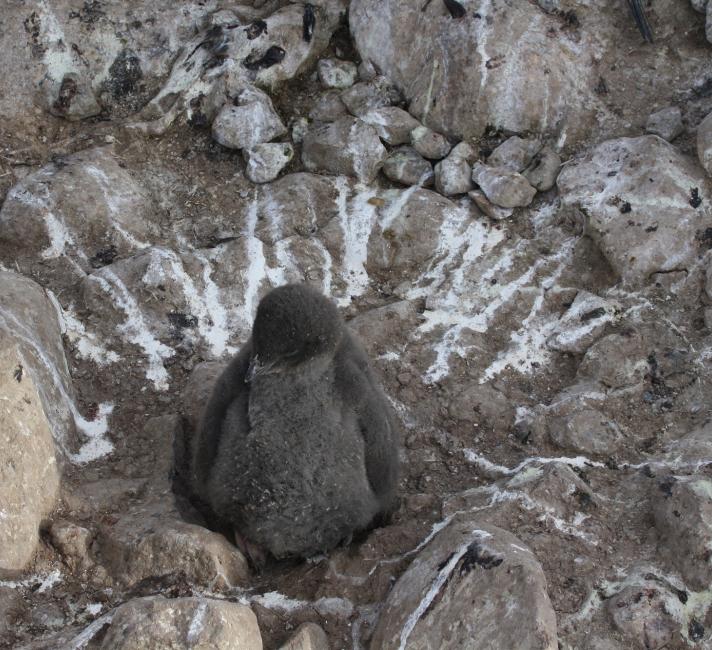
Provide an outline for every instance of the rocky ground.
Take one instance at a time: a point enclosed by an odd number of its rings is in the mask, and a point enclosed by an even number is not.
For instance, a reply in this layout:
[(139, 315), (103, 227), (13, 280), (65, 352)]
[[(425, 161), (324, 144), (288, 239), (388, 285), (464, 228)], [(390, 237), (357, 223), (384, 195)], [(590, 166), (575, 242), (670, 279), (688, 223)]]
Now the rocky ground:
[[(34, 648), (582, 648), (712, 648), (712, 252), (712, 2), (673, 0), (643, 2), (656, 39), (644, 43), (623, 0), (317, 0), (193, 1), (6, 0), (0, 15), (0, 47), (5, 65), (0, 92), (0, 646)], [(273, 564), (255, 575), (237, 549), (191, 510), (172, 474), (181, 452), (173, 443), (193, 427), (215, 373), (247, 337), (256, 303), (273, 286), (306, 279), (332, 295), (364, 342), (403, 425), (401, 505), (392, 522), (323, 557)]]

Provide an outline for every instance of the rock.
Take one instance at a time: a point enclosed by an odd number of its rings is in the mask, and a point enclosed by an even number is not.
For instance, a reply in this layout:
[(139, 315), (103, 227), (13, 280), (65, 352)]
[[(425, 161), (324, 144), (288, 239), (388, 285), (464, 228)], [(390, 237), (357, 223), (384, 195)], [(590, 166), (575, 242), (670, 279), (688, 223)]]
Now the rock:
[(654, 650), (665, 647), (676, 637), (679, 627), (668, 610), (666, 600), (661, 592), (660, 588), (641, 586), (629, 586), (624, 588), (608, 600), (606, 604), (607, 611), (614, 625), (634, 646), (643, 650)]
[(201, 362), (195, 366), (189, 376), (181, 395), (182, 415), (186, 422), (186, 429), (190, 431), (196, 431), (205, 405), (209, 399), (216, 380), (228, 364), (222, 361)]
[(512, 208), (503, 208), (493, 204), (485, 195), (484, 193), (478, 190), (475, 190), (468, 192), (468, 196), (473, 200), (481, 212), (492, 219), (499, 220), (503, 220), (512, 216), (513, 212)]
[(362, 60), (358, 67), (358, 75), (360, 81), (370, 81), (374, 79), (378, 74), (378, 73), (372, 63), (368, 60)]
[(679, 477), (669, 476), (658, 480), (658, 488), (653, 497), (653, 512), (655, 520), (655, 526), (659, 534), (658, 553), (668, 561), (681, 575), (687, 586), (696, 591), (707, 589), (712, 579), (712, 557), (710, 551), (712, 547), (712, 481), (705, 476)]
[(708, 42), (712, 43), (712, 5), (708, 1), (707, 5), (707, 9), (705, 27), (705, 31), (706, 37)]
[(307, 622), (302, 624), (287, 642), (279, 648), (282, 650), (329, 650), (329, 644), (327, 636), (321, 627), (314, 623)]
[(546, 342), (547, 347), (555, 351), (577, 354), (583, 354), (595, 341), (601, 337), (607, 326), (615, 320), (619, 306), (586, 291), (580, 291), (567, 311), (558, 322)]
[(458, 516), (423, 549), (393, 587), (383, 608), (371, 641), (371, 647), (387, 650), (393, 648), (537, 648), (553, 650), (557, 647), (556, 617), (548, 597), (545, 577), (538, 561), (520, 540), (505, 530)]
[(0, 465), (0, 570), (18, 571), (24, 569), (32, 558), (39, 540), (38, 531), (40, 522), (54, 508), (59, 486), (59, 473), (56, 460), (51, 425), (45, 414), (42, 399), (36, 387), (36, 380), (32, 367), (19, 347), (5, 341), (0, 348), (0, 394), (3, 398), (0, 413), (0, 447), (2, 454)]
[(606, 456), (615, 452), (621, 445), (624, 439), (622, 434), (617, 424), (595, 409), (589, 408), (584, 408), (561, 417), (554, 417), (549, 420), (549, 430), (551, 439), (558, 447), (586, 455), (595, 455)]
[(665, 140), (672, 141), (683, 132), (682, 114), (680, 108), (673, 106), (669, 106), (650, 114), (646, 126), (646, 132), (659, 136)]
[(170, 648), (178, 650), (193, 648), (214, 648), (224, 650), (262, 649), (262, 641), (256, 618), (248, 606), (232, 602), (196, 597), (166, 599), (160, 596), (132, 600), (120, 606), (114, 613), (111, 625), (102, 642), (101, 650), (148, 650), (154, 648)]
[(410, 132), (419, 126), (419, 122), (403, 109), (393, 106), (386, 106), (372, 109), (362, 115), (361, 119), (375, 128), (380, 138), (389, 145), (400, 145), (410, 142)]
[(523, 207), (530, 204), (536, 193), (536, 189), (531, 186), (523, 175), (510, 171), (504, 168), (492, 168), (478, 162), (472, 166), (472, 179), (481, 189), (489, 200), (498, 206), (505, 208)]
[(309, 122), (305, 117), (295, 119), (291, 126), (291, 131), (292, 139), (295, 144), (301, 143), (309, 128)]
[(636, 138), (622, 138), (605, 142), (581, 159), (565, 166), (559, 175), (557, 182), (564, 207), (579, 209), (585, 213), (588, 230), (614, 269), (628, 286), (641, 286), (647, 283), (652, 273), (690, 269), (697, 258), (698, 252), (695, 237), (706, 228), (712, 214), (711, 195), (707, 180), (701, 170), (668, 143), (656, 136), (643, 136)]
[(685, 465), (702, 467), (703, 465), (712, 464), (712, 421), (688, 433), (679, 439), (669, 443), (666, 448), (665, 460), (670, 463), (674, 467), (680, 464)]
[(499, 145), (491, 154), (487, 160), (487, 165), (494, 167), (503, 167), (513, 172), (521, 173), (528, 167), (538, 152), (542, 149), (542, 145), (540, 141), (533, 139), (524, 139), (518, 136), (512, 136)]
[(233, 97), (247, 86), (272, 88), (307, 71), (327, 46), (333, 32), (338, 25), (344, 8), (340, 0), (311, 3), (313, 18), (309, 39), (304, 38), (304, 3), (287, 3), (279, 7), (271, 1), (257, 11), (245, 4), (231, 5), (231, 11), (217, 11), (212, 14), (213, 21), (207, 21), (181, 39), (182, 51), (174, 60), (171, 73), (158, 92), (141, 111), (140, 122), (134, 122), (133, 127), (153, 135), (163, 134), (178, 117), (184, 117), (189, 124), (200, 125), (210, 124), (227, 97)]
[(438, 160), (444, 158), (450, 151), (451, 145), (443, 135), (439, 134), (424, 126), (419, 126), (410, 132), (410, 141), (415, 150), (424, 157), (429, 159)]
[(285, 134), (287, 130), (272, 105), (271, 99), (263, 92), (255, 88), (247, 88), (240, 92), (236, 98), (236, 104), (229, 103), (224, 105), (220, 110), (212, 124), (212, 130), (213, 138), (220, 144), (228, 148), (241, 149), (249, 148), (261, 143), (268, 142)]
[(350, 87), (356, 82), (357, 76), (357, 68), (355, 64), (349, 61), (329, 58), (320, 60), (317, 67), (319, 80), (325, 88), (334, 89), (344, 89)]
[[(681, 66), (675, 54), (640, 53), (647, 65), (657, 70), (649, 75), (637, 66), (614, 71), (607, 66), (630, 55), (620, 39), (620, 30), (630, 25), (629, 9), (623, 2), (604, 15), (594, 6), (559, 1), (521, 2), (503, 12), (499, 3), (471, 7), (462, 2), (466, 15), (454, 19), (442, 1), (417, 6), (397, 0), (356, 0), (350, 4), (349, 23), (354, 42), (362, 58), (370, 61), (404, 93), (411, 114), (427, 126), (450, 137), (478, 139), (487, 132), (548, 134), (575, 148), (583, 141), (597, 141), (615, 135), (623, 121), (633, 124), (661, 94), (671, 99), (693, 85), (701, 73), (701, 61)], [(655, 28), (675, 37), (681, 48), (690, 47), (690, 38), (682, 35), (691, 25), (690, 10), (682, 10)], [(600, 106), (602, 95), (613, 98), (627, 91), (625, 101), (615, 105), (621, 116), (614, 120)], [(697, 57), (705, 57), (701, 43), (694, 48)], [(592, 50), (599, 53), (595, 60), (590, 57)], [(504, 43), (515, 44), (507, 49)]]
[(387, 154), (374, 128), (358, 119), (350, 117), (343, 117), (330, 124), (314, 127), (306, 134), (302, 146), (302, 162), (308, 171), (324, 171), (334, 174), (343, 174), (356, 177), (360, 182), (370, 183), (376, 176)]
[(243, 150), (243, 156), (246, 162), (246, 177), (254, 183), (266, 183), (276, 179), (284, 167), (292, 160), (294, 153), (291, 143), (262, 143)]
[(155, 210), (147, 193), (118, 162), (109, 146), (87, 150), (59, 159), (25, 178), (9, 191), (0, 211), (0, 257), (33, 269), (45, 265), (52, 269), (63, 268), (69, 276), (67, 282), (74, 283), (78, 274), (89, 273), (94, 266), (101, 266), (116, 257), (122, 257), (145, 247), (156, 235)]
[(361, 313), (348, 322), (348, 326), (355, 331), (365, 348), (370, 358), (378, 359), (394, 352), (394, 341), (398, 341), (398, 334), (406, 329), (411, 330), (417, 327), (419, 316), (415, 302), (403, 300), (365, 311)]
[[(40, 286), (28, 278), (9, 271), (0, 271), (0, 348), (7, 354), (17, 354), (22, 360), (12, 365), (10, 357), (6, 357), (6, 362), (11, 364), (9, 371), (12, 376), (21, 362), (22, 370), (20, 377), (28, 376), (28, 386), (32, 385), (39, 395), (40, 402), (33, 405), (32, 412), (37, 419), (34, 424), (41, 442), (43, 434), (41, 420), (46, 419), (53, 439), (59, 451), (69, 454), (70, 440), (74, 435), (73, 389), (63, 345), (57, 311), (48, 293)], [(20, 389), (25, 385), (20, 382), (17, 387), (10, 383), (8, 387)]]
[(400, 103), (403, 100), (400, 94), (384, 76), (377, 76), (373, 80), (365, 82), (360, 82), (345, 90), (341, 93), (341, 98), (350, 113), (356, 117), (360, 117), (371, 110)]
[(124, 509), (120, 516), (100, 525), (96, 542), (96, 558), (116, 580), (129, 587), (145, 579), (180, 573), (191, 584), (214, 591), (223, 591), (246, 584), (249, 574), (247, 562), (242, 554), (221, 535), (200, 526), (184, 522), (179, 515), (172, 488), (172, 474), (176, 465), (173, 452), (174, 438), (183, 439), (178, 418), (171, 415), (150, 419), (133, 443), (148, 451), (141, 456), (142, 466), (135, 466), (134, 473), (149, 479), (141, 500)]
[(448, 403), (448, 414), (454, 419), (474, 424), (479, 431), (496, 431), (502, 433), (508, 433), (514, 422), (515, 414), (515, 409), (510, 400), (501, 392), (489, 385), (476, 383), (476, 384), (467, 385), (464, 389), (454, 393)]
[(706, 13), (706, 8), (709, 0), (689, 0), (693, 8), (700, 13)]
[(424, 158), (414, 149), (408, 146), (403, 146), (393, 151), (389, 157), (383, 162), (383, 171), (387, 178), (393, 181), (408, 185), (415, 185), (428, 186), (432, 185), (434, 177), (433, 170), (431, 163)]
[(90, 568), (95, 564), (91, 556), (90, 551), (93, 535), (88, 529), (68, 521), (60, 520), (52, 523), (49, 533), (52, 544), (58, 551), (71, 570), (76, 571), (84, 571)]
[(49, 110), (52, 114), (72, 121), (76, 121), (97, 115), (101, 112), (102, 108), (95, 96), (89, 80), (84, 76), (70, 71), (58, 82), (46, 84), (47, 101)]
[(529, 182), (529, 183), (539, 191), (546, 191), (552, 188), (556, 181), (561, 165), (561, 158), (552, 148), (547, 145), (542, 148), (533, 158), (522, 174)]
[(464, 194), (472, 189), (471, 170), (472, 163), (476, 160), (477, 155), (474, 149), (467, 143), (461, 142), (453, 148), (448, 157), (439, 162), (435, 166), (435, 187), (437, 191), (446, 196)]
[(309, 112), (309, 116), (311, 120), (325, 122), (332, 122), (347, 115), (347, 109), (340, 97), (340, 93), (334, 90), (330, 90), (322, 94)]
[[(712, 112), (702, 120), (697, 129), (697, 153), (700, 163), (706, 171), (708, 175), (712, 176)], [(712, 12), (708, 8), (708, 16)]]
[(618, 389), (638, 384), (643, 381), (649, 370), (649, 365), (647, 359), (647, 352), (642, 338), (636, 330), (628, 330), (623, 332), (608, 335), (593, 344), (586, 352), (577, 371), (577, 377), (585, 379), (594, 379), (613, 389)]

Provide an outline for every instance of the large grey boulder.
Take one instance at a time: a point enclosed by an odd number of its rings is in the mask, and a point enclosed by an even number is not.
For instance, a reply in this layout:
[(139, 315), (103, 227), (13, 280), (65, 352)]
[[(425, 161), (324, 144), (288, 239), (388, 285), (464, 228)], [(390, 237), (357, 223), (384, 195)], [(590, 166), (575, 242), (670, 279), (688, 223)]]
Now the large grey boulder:
[(491, 167), (476, 161), (472, 168), (472, 180), (477, 183), (488, 199), (496, 205), (505, 208), (523, 207), (529, 205), (536, 194), (536, 189), (532, 187), (524, 176), (505, 167)]
[(655, 526), (659, 534), (658, 552), (678, 571), (687, 585), (697, 591), (708, 589), (712, 579), (712, 559), (710, 551), (712, 547), (712, 482), (707, 476), (680, 477), (668, 476), (659, 480), (658, 489), (653, 496), (653, 511), (655, 519)]
[(393, 588), (382, 610), (370, 647), (374, 650), (439, 648), (444, 649), (517, 648), (554, 650), (557, 646), (556, 617), (547, 594), (546, 580), (540, 564), (531, 551), (510, 532), (457, 515), (419, 554)]
[(28, 376), (39, 396), (41, 402), (35, 406), (42, 411), (47, 420), (53, 437), (60, 450), (69, 453), (71, 438), (74, 432), (74, 393), (61, 336), (61, 328), (57, 311), (49, 294), (36, 283), (28, 278), (9, 271), (0, 271), (0, 348), (7, 350), (18, 348), (17, 354), (23, 358), (21, 376)]
[(0, 346), (0, 394), (2, 401), (0, 412), (0, 570), (23, 570), (32, 557), (39, 540), (38, 530), (40, 522), (53, 509), (59, 486), (59, 477), (51, 426), (43, 407), (43, 401), (36, 386), (33, 370), (18, 346), (9, 346), (4, 341)]
[(65, 268), (73, 280), (112, 259), (124, 256), (141, 249), (156, 237), (155, 214), (149, 195), (120, 164), (109, 146), (88, 150), (56, 160), (30, 175), (10, 189), (0, 211), (0, 258), (40, 272), (46, 267), (53, 269)]
[(132, 600), (117, 608), (101, 646), (101, 650), (150, 650), (161, 648), (176, 650), (202, 649), (229, 650), (262, 650), (262, 641), (256, 618), (248, 606), (236, 603), (197, 597), (170, 599), (157, 596)]
[(308, 171), (324, 171), (334, 174), (342, 174), (356, 177), (359, 181), (368, 183), (373, 180), (381, 167), (387, 153), (381, 142), (375, 129), (361, 120), (353, 117), (343, 117), (332, 123), (314, 127), (307, 132), (302, 143), (302, 162)]
[(285, 134), (287, 129), (274, 109), (270, 98), (267, 94), (256, 88), (246, 88), (237, 95), (234, 103), (227, 103), (220, 110), (212, 124), (212, 133), (215, 140), (220, 144), (229, 148), (240, 149), (248, 149), (262, 143), (268, 142)]
[(697, 235), (707, 227), (712, 216), (712, 195), (707, 179), (701, 169), (667, 142), (656, 136), (644, 136), (636, 138), (622, 138), (604, 142), (582, 158), (565, 166), (559, 175), (557, 183), (564, 206), (580, 210), (586, 217), (587, 228), (614, 269), (627, 285), (639, 287), (646, 284), (653, 273), (690, 269), (698, 257)]
[[(706, 56), (702, 42), (692, 48), (684, 35), (695, 14), (683, 2), (680, 11), (666, 12), (665, 34), (687, 52), (684, 63), (673, 52), (665, 53), (653, 48), (635, 50), (640, 66), (612, 66), (629, 56), (633, 31), (624, 29), (632, 22), (625, 2), (606, 6), (605, 12), (595, 3), (557, 2), (542, 3), (495, 0), (474, 4), (462, 3), (464, 16), (452, 15), (444, 2), (421, 2), (417, 0), (354, 0), (350, 5), (349, 24), (362, 60), (369, 60), (403, 92), (411, 114), (427, 126), (457, 139), (480, 137), (489, 127), (510, 133), (548, 134), (569, 145), (615, 133), (647, 114), (651, 102), (650, 87), (663, 88), (666, 99), (691, 87), (701, 75)], [(605, 77), (604, 91), (598, 86)], [(625, 98), (611, 102), (623, 93)], [(641, 72), (649, 64), (650, 72)]]

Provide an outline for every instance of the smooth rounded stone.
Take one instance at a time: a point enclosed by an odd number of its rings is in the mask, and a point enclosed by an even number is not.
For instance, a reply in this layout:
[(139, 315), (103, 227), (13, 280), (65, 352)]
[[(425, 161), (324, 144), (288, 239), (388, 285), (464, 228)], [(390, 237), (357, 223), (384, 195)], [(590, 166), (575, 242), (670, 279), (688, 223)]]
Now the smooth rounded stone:
[(379, 74), (373, 65), (369, 60), (363, 60), (358, 67), (358, 76), (360, 81), (371, 81)]
[(402, 97), (399, 91), (383, 76), (378, 76), (370, 81), (357, 83), (341, 93), (341, 98), (344, 104), (352, 115), (359, 117), (374, 109), (402, 103)]
[(406, 649), (411, 650), (441, 649), (518, 648), (555, 650), (557, 646), (556, 616), (548, 597), (546, 579), (538, 560), (523, 542), (505, 530), (458, 515), (423, 549), (396, 583), (383, 606), (370, 646), (374, 650)]
[(410, 142), (410, 132), (421, 124), (406, 111), (398, 107), (392, 106), (385, 106), (378, 108), (372, 109), (361, 116), (361, 119), (375, 128), (380, 138), (389, 145), (400, 145)]
[(187, 431), (196, 431), (205, 405), (211, 396), (215, 382), (226, 366), (226, 361), (206, 361), (196, 365), (190, 374), (181, 394), (181, 414), (185, 421)]
[(332, 122), (341, 117), (346, 116), (348, 112), (346, 107), (342, 101), (339, 92), (334, 90), (330, 90), (322, 94), (309, 112), (309, 117), (311, 120), (325, 122)]
[(505, 208), (523, 207), (529, 205), (536, 194), (536, 189), (530, 185), (526, 178), (520, 174), (503, 168), (491, 168), (477, 161), (472, 168), (472, 179), (480, 188), (491, 202), (498, 206)]
[(371, 183), (380, 169), (387, 154), (374, 128), (359, 119), (351, 117), (343, 117), (332, 123), (320, 126), (314, 126), (306, 135), (302, 144), (302, 162), (309, 172), (323, 171), (333, 174), (341, 174), (356, 177), (360, 182)]
[(706, 171), (708, 175), (712, 176), (712, 112), (702, 120), (697, 129), (697, 152), (700, 162)]
[(618, 425), (596, 409), (585, 408), (562, 417), (551, 417), (548, 424), (551, 441), (559, 447), (588, 455), (607, 455), (616, 451), (625, 439)]
[(403, 300), (362, 312), (347, 323), (349, 328), (354, 330), (359, 337), (371, 358), (378, 358), (393, 351), (393, 344), (402, 332), (417, 327), (420, 316), (416, 303), (412, 301)]
[(569, 163), (560, 172), (557, 181), (563, 207), (584, 212), (588, 232), (626, 286), (637, 287), (647, 285), (653, 273), (691, 269), (698, 258), (697, 233), (705, 229), (712, 218), (712, 198), (707, 179), (701, 169), (658, 136), (647, 135), (635, 138), (621, 138), (602, 143), (580, 159)]
[(633, 647), (643, 650), (655, 650), (666, 647), (678, 636), (679, 626), (675, 621), (668, 609), (666, 599), (661, 588), (642, 586), (627, 586), (606, 601), (606, 610), (615, 628), (626, 637)]
[(577, 354), (583, 354), (595, 341), (601, 337), (607, 326), (615, 320), (618, 305), (586, 291), (579, 291), (570, 307), (558, 321), (546, 342), (548, 348), (556, 351)]
[(451, 145), (444, 136), (424, 126), (419, 126), (410, 132), (410, 142), (417, 152), (427, 159), (435, 160), (439, 160), (447, 156), (451, 149)]
[[(3, 357), (9, 366), (3, 371), (13, 377), (21, 362), (22, 368), (20, 379), (26, 376), (39, 395), (40, 403), (32, 403), (31, 411), (37, 418), (38, 435), (42, 435), (40, 421), (46, 419), (58, 452), (69, 453), (70, 440), (75, 432), (75, 421), (68, 401), (75, 396), (63, 344), (61, 323), (53, 300), (54, 296), (38, 284), (26, 277), (13, 272), (0, 270), (0, 348), (7, 354), (16, 354), (20, 360), (13, 365), (11, 357)], [(22, 426), (21, 410), (14, 414), (20, 418), (17, 426)], [(10, 387), (19, 389), (23, 387), (23, 382), (16, 387), (10, 382)], [(5, 374), (2, 381), (7, 381)]]
[(487, 164), (492, 167), (503, 167), (511, 171), (521, 173), (529, 166), (535, 156), (542, 148), (542, 144), (539, 140), (531, 139), (525, 139), (518, 136), (512, 136), (496, 147), (487, 160)]
[(446, 196), (468, 193), (472, 189), (471, 166), (478, 156), (475, 150), (468, 143), (462, 142), (455, 146), (447, 157), (436, 164), (434, 169), (435, 177), (435, 187), (437, 191)]
[(325, 88), (334, 89), (344, 89), (350, 87), (356, 82), (357, 76), (357, 66), (352, 62), (331, 58), (326, 59), (322, 59), (318, 62), (317, 69), (319, 81)]
[(529, 182), (533, 187), (542, 192), (550, 189), (555, 185), (561, 164), (561, 159), (558, 153), (546, 144), (534, 157), (522, 174)]
[(226, 601), (195, 597), (164, 599), (162, 595), (132, 600), (120, 606), (115, 612), (101, 646), (101, 650), (154, 650), (160, 648), (175, 650), (201, 649), (238, 650), (262, 650), (262, 639), (255, 615), (248, 606)]
[(666, 559), (680, 574), (688, 587), (696, 591), (708, 589), (712, 579), (712, 500), (712, 480), (707, 476), (693, 477), (680, 477), (668, 476), (658, 480), (658, 489), (653, 495), (653, 512), (655, 520), (655, 526), (659, 534), (658, 554)]
[(420, 155), (416, 150), (408, 146), (403, 146), (393, 151), (389, 157), (383, 162), (383, 171), (387, 178), (393, 181), (401, 183), (405, 185), (417, 185), (428, 186), (432, 185), (434, 177), (433, 168), (431, 163)]
[(65, 118), (70, 121), (76, 121), (97, 115), (101, 112), (102, 108), (97, 100), (91, 85), (91, 81), (83, 75), (73, 72), (69, 72), (58, 82), (50, 80), (44, 85), (45, 95), (49, 112), (56, 116)]
[(648, 118), (646, 125), (646, 132), (657, 135), (668, 141), (672, 141), (683, 132), (682, 113), (679, 107), (675, 106), (668, 106), (651, 114)]
[(454, 419), (478, 425), (478, 430), (492, 430), (500, 432), (508, 432), (514, 422), (515, 416), (515, 409), (511, 401), (504, 394), (487, 384), (470, 384), (452, 395), (448, 404), (448, 414)]
[(273, 108), (270, 97), (262, 91), (255, 88), (247, 88), (236, 97), (236, 104), (228, 103), (221, 108), (214, 120), (212, 126), (212, 136), (220, 144), (228, 148), (241, 149), (252, 147), (258, 144), (268, 142), (285, 134), (287, 130), (279, 116)]
[(629, 330), (619, 333), (609, 334), (593, 344), (586, 352), (577, 371), (577, 377), (584, 379), (593, 379), (600, 382), (609, 388), (616, 389), (637, 385), (643, 381), (650, 368), (647, 358), (648, 352), (639, 333), (634, 330)]
[(499, 220), (503, 220), (511, 217), (513, 213), (512, 209), (503, 208), (493, 204), (485, 195), (484, 193), (478, 190), (473, 190), (468, 192), (468, 196), (472, 199), (481, 212), (492, 219)]
[[(156, 236), (155, 209), (148, 194), (120, 164), (111, 147), (99, 147), (58, 159), (26, 177), (9, 191), (0, 211), (0, 257), (4, 260), (27, 260), (34, 268), (39, 260), (51, 268), (70, 265), (87, 273), (94, 267), (108, 263), (108, 259), (127, 255), (143, 247)], [(75, 273), (70, 280), (76, 282)]]
[(246, 162), (246, 169), (245, 173), (248, 179), (255, 183), (265, 183), (276, 179), (284, 167), (292, 160), (294, 153), (291, 143), (263, 143), (243, 150), (243, 156)]
[(330, 648), (327, 635), (321, 627), (315, 623), (307, 622), (299, 626), (296, 631), (288, 641), (281, 646), (279, 650), (328, 650)]
[(93, 539), (91, 531), (72, 522), (61, 520), (52, 523), (49, 532), (51, 543), (58, 551), (69, 568), (73, 570), (83, 571), (93, 566), (94, 562), (91, 556), (90, 549)]
[[(34, 373), (19, 346), (4, 340), (0, 346), (0, 394), (2, 401), (0, 412), (0, 514), (0, 570), (18, 571), (24, 569), (32, 558), (39, 540), (38, 529), (41, 521), (54, 507), (59, 487), (59, 476), (51, 427), (43, 408), (43, 401), (36, 387)], [(41, 316), (33, 313), (33, 320)]]

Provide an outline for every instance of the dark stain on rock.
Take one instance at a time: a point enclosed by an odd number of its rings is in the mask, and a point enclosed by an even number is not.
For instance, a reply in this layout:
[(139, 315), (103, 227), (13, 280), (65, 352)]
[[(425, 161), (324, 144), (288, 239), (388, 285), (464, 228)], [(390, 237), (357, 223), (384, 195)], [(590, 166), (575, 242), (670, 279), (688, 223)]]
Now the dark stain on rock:
[(591, 320), (599, 318), (605, 315), (606, 311), (604, 307), (600, 307), (590, 311), (585, 313), (586, 314), (581, 315), (580, 320), (583, 323), (587, 322)]
[(658, 488), (664, 495), (666, 499), (672, 497), (672, 489), (676, 482), (675, 478), (671, 476), (663, 480), (658, 484)]
[(456, 0), (442, 0), (445, 6), (449, 12), (452, 18), (457, 19), (461, 18), (465, 16), (466, 12), (465, 8)]
[(112, 263), (116, 257), (118, 253), (116, 246), (113, 244), (99, 251), (89, 259), (92, 268), (100, 268)]
[(485, 549), (481, 547), (478, 541), (474, 541), (468, 547), (462, 559), (462, 564), (460, 568), (460, 575), (468, 574), (475, 566), (479, 566), (487, 570), (494, 568), (502, 564), (504, 560), (504, 557), (499, 557), (490, 553)]
[(180, 312), (169, 312), (167, 315), (170, 324), (178, 330), (183, 329), (196, 327), (198, 323), (197, 317)]
[(98, 0), (85, 0), (82, 8), (77, 11), (69, 11), (69, 19), (77, 19), (82, 23), (86, 25), (92, 26), (102, 18), (106, 14), (102, 7), (102, 3)]
[(304, 5), (303, 22), (303, 40), (307, 42), (311, 42), (316, 22), (316, 15), (312, 4), (307, 3)]
[(71, 106), (72, 101), (78, 91), (78, 86), (74, 76), (66, 75), (62, 81), (57, 98), (51, 108), (59, 115), (65, 115)]
[(13, 377), (19, 384), (22, 380), (23, 372), (23, 368), (22, 364), (18, 364), (18, 365), (13, 372)]
[(278, 46), (271, 46), (261, 57), (255, 58), (251, 55), (243, 60), (243, 64), (248, 70), (257, 71), (261, 69), (266, 69), (281, 62), (284, 58), (286, 54), (285, 50)]
[(131, 50), (125, 49), (119, 53), (109, 69), (109, 76), (107, 80), (107, 85), (111, 94), (114, 99), (120, 99), (137, 91), (138, 82), (142, 79), (143, 75), (138, 57)]
[(693, 208), (697, 208), (701, 205), (702, 201), (701, 197), (699, 195), (699, 188), (695, 187), (690, 189), (690, 198), (689, 203)]
[(707, 249), (712, 249), (712, 227), (708, 227), (703, 231), (697, 231), (696, 238), (700, 245)]
[(690, 622), (688, 628), (688, 634), (691, 640), (695, 642), (702, 640), (704, 636), (705, 632), (705, 628), (697, 619), (693, 618)]
[(258, 37), (267, 32), (267, 23), (263, 20), (254, 20), (245, 30), (246, 35), (249, 40), (253, 40)]
[(597, 85), (594, 88), (594, 92), (599, 95), (606, 95), (609, 91), (605, 79), (601, 76), (598, 81)]
[(41, 29), (41, 22), (38, 13), (34, 11), (23, 21), (24, 28), (30, 38), (31, 51), (34, 58), (39, 58), (43, 55), (47, 48), (41, 43), (39, 38)]
[(622, 214), (630, 213), (632, 210), (631, 204), (626, 201), (621, 204), (621, 205), (619, 209)]

